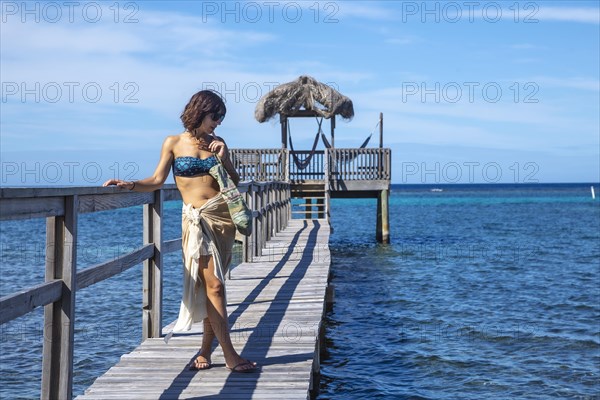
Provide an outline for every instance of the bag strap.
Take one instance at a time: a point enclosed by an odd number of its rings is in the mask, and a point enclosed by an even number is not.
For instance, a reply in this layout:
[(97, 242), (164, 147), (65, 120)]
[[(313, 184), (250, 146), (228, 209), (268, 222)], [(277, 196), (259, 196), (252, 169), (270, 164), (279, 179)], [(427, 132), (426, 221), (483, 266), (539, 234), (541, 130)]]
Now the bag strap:
[[(231, 178), (220, 157), (216, 154), (213, 154), (218, 161), (219, 165), (219, 169), (223, 171), (219, 175), (220, 179), (219, 179), (213, 175), (220, 187), (221, 192), (225, 189), (230, 190), (235, 188), (237, 191), (237, 187)], [(222, 186), (226, 186), (225, 188)]]

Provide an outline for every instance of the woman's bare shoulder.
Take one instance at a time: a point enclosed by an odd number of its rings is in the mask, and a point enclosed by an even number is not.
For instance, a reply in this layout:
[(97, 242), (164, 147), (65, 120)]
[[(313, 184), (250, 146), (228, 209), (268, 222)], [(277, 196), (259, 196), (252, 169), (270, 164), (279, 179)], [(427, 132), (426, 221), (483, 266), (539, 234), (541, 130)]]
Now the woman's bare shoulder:
[(171, 135), (167, 136), (164, 141), (163, 146), (171, 149), (177, 145), (181, 141), (183, 136), (186, 133), (180, 133), (182, 134)]

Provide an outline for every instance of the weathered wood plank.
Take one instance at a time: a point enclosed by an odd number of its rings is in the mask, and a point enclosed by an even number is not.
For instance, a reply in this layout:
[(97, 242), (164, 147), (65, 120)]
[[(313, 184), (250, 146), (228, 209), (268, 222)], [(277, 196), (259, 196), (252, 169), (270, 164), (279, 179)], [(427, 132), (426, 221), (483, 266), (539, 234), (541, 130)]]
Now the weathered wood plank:
[(37, 285), (30, 288), (4, 297), (0, 299), (0, 324), (4, 323), (27, 313), (40, 306), (44, 306), (59, 300), (62, 294), (62, 281), (58, 280), (54, 280)]
[(4, 198), (0, 199), (0, 220), (26, 219), (51, 217), (64, 215), (64, 198), (60, 197), (48, 197), (46, 198)]
[(91, 285), (119, 274), (124, 271), (132, 267), (141, 263), (154, 255), (154, 245), (150, 244), (147, 244), (139, 249), (110, 261), (94, 266), (85, 269), (77, 273), (77, 290), (82, 289)]
[[(314, 367), (318, 365), (319, 333), (324, 312), (329, 262), (328, 246), (329, 227), (325, 222), (289, 220), (289, 227), (271, 238), (279, 243), (276, 254), (265, 254), (259, 263), (245, 263), (234, 268), (227, 284), (228, 311), (232, 342), (243, 357), (257, 361), (261, 367), (260, 372), (249, 374), (235, 374), (226, 369), (223, 354), (219, 346), (212, 354), (213, 369), (199, 372), (189, 371), (185, 368), (197, 352), (201, 342), (202, 324), (194, 324), (190, 333), (174, 335), (166, 344), (163, 338), (146, 339), (136, 350), (122, 356), (120, 361), (91, 385), (80, 399), (161, 398), (278, 399), (308, 399)], [(162, 329), (163, 334), (169, 332), (174, 322)]]
[(46, 257), (46, 281), (60, 280), (62, 292), (59, 300), (45, 306), (44, 334), (41, 397), (43, 399), (72, 399), (74, 325), (75, 315), (75, 307), (77, 243), (78, 195), (64, 197), (64, 216), (48, 218), (46, 226), (47, 233), (46, 238), (47, 249), (52, 249), (52, 254)]
[(162, 191), (155, 191), (153, 204), (144, 205), (143, 228), (143, 243), (152, 245), (153, 249), (153, 255), (148, 259), (144, 260), (143, 271), (142, 332), (143, 339), (160, 336), (162, 324), (162, 283), (163, 277), (162, 270), (163, 266), (162, 237), (163, 196)]
[(164, 186), (163, 187), (163, 201), (168, 201), (181, 200), (181, 196), (180, 192), (175, 188), (177, 187), (169, 187), (172, 185), (166, 185)]
[[(3, 298), (0, 306), (11, 310), (2, 313), (3, 323), (40, 305), (45, 305), (43, 365), (41, 398), (71, 398), (73, 363), (73, 330), (75, 293), (78, 287), (83, 288), (115, 275), (151, 257), (145, 268), (144, 287), (145, 293), (143, 306), (145, 334), (158, 336), (161, 332), (162, 266), (162, 256), (168, 251), (178, 251), (181, 246), (181, 240), (177, 239), (166, 242), (163, 247), (161, 221), (163, 201), (181, 199), (175, 185), (165, 185), (162, 190), (151, 193), (128, 192), (115, 187), (23, 188), (0, 188), (0, 219), (13, 219), (47, 217), (47, 242), (46, 283)], [(77, 224), (78, 214), (133, 206), (145, 204), (146, 228), (146, 246), (132, 253), (76, 273), (77, 235)], [(260, 255), (264, 243), (287, 222), (287, 218), (276, 219), (273, 214), (289, 206), (289, 184), (285, 182), (246, 182), (239, 186), (239, 191), (261, 199), (254, 212), (259, 228), (253, 237), (243, 239), (246, 255), (250, 250)], [(236, 306), (243, 307), (248, 302), (238, 301)], [(281, 192), (283, 198), (277, 198), (274, 192)]]
[[(127, 193), (127, 191), (116, 187), (86, 186), (82, 186), (80, 187), (16, 187), (0, 188), (0, 198), (37, 198), (62, 197), (75, 195), (79, 196), (115, 193)], [(176, 189), (175, 184), (165, 184), (162, 189)]]
[(125, 192), (120, 193), (84, 195), (80, 197), (79, 213), (88, 213), (129, 207), (152, 203), (154, 199), (153, 193)]
[(163, 242), (163, 251), (162, 249), (163, 254), (165, 254), (181, 250), (182, 246), (181, 238), (177, 238), (179, 239), (174, 239), (166, 241)]

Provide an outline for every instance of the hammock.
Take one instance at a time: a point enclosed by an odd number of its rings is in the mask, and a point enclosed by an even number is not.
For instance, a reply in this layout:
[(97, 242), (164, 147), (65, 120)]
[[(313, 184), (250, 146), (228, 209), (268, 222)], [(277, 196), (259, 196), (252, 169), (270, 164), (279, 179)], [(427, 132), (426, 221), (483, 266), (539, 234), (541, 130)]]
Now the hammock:
[(290, 147), (293, 160), (296, 166), (299, 170), (303, 170), (309, 165), (311, 160), (315, 153), (319, 138), (319, 134), (322, 134), (321, 126), (322, 122), (322, 118), (318, 122), (319, 128), (314, 140), (312, 148), (310, 153), (307, 157), (302, 160), (300, 160), (294, 149), (290, 129), (289, 121), (288, 119), (287, 127)]
[[(342, 162), (351, 162), (358, 156), (358, 152), (351, 155), (349, 155), (346, 153), (341, 153), (339, 159)], [(361, 145), (359, 148), (361, 149), (365, 148), (368, 144), (373, 134), (373, 130), (371, 133)], [(326, 138), (324, 134), (324, 133), (321, 132), (321, 135), (324, 145), (329, 149), (333, 148), (332, 147)], [(376, 128), (379, 123), (378, 123), (375, 128)]]
[[(321, 138), (326, 148), (331, 149), (332, 147), (331, 145), (324, 134), (321, 129), (321, 126), (322, 118), (320, 123), (319, 121), (319, 131), (321, 134)], [(366, 147), (370, 140), (373, 134), (373, 132), (371, 132), (371, 133), (361, 145), (360, 147), (361, 149)]]
[[(289, 119), (287, 125), (287, 129), (289, 140), (290, 148), (292, 151), (292, 157), (296, 167), (300, 170), (304, 170), (309, 164), (315, 152), (318, 142), (320, 136), (326, 149), (331, 149), (332, 147), (322, 130), (323, 117), (317, 119), (318, 129), (310, 154), (301, 161), (294, 149), (290, 128)], [(345, 154), (341, 154), (340, 161), (347, 162), (353, 161), (358, 155), (356, 153), (351, 156)], [(361, 145), (360, 148), (365, 148), (368, 144), (374, 132), (372, 132)], [(378, 123), (375, 128), (377, 127)]]

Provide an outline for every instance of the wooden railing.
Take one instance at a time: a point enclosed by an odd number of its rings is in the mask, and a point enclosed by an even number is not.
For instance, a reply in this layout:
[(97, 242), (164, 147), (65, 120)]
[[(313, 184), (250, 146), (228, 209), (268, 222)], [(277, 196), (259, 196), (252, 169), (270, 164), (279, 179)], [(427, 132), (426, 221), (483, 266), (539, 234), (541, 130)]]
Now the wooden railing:
[(329, 174), (331, 180), (391, 180), (391, 150), (388, 148), (359, 148), (337, 149), (327, 149), (330, 168)]
[[(293, 181), (356, 180), (391, 180), (391, 150), (387, 148), (356, 148), (340, 149), (336, 148), (315, 151), (310, 158), (311, 151), (305, 150), (293, 152), (287, 149), (231, 149), (233, 163), (243, 180), (264, 181), (272, 180)], [(294, 160), (294, 154), (298, 163), (310, 159), (306, 164), (299, 166)]]
[[(325, 151), (322, 150), (314, 152), (311, 158), (311, 152), (307, 150), (298, 151), (290, 152), (290, 169), (289, 180), (296, 181), (316, 180), (323, 181), (325, 178)], [(297, 166), (296, 161), (297, 162), (301, 164)], [(295, 155), (296, 160), (293, 159)]]
[(231, 149), (231, 156), (234, 165), (240, 176), (241, 180), (246, 181), (286, 181), (288, 176), (287, 159), (287, 150), (283, 149)]
[[(41, 399), (71, 399), (73, 380), (73, 352), (76, 291), (107, 279), (143, 262), (143, 298), (142, 307), (143, 339), (160, 336), (162, 327), (162, 275), (164, 254), (181, 249), (181, 238), (167, 241), (163, 241), (163, 202), (182, 199), (175, 185), (165, 185), (163, 189), (148, 193), (127, 192), (116, 188), (83, 187), (63, 188), (10, 188), (0, 189), (0, 221), (46, 217), (46, 282), (0, 298), (0, 324), (4, 324), (41, 306), (45, 306)], [(97, 265), (77, 271), (77, 223), (79, 214), (129, 207), (143, 204), (143, 246), (135, 251)], [(253, 233), (243, 239), (243, 259), (247, 262), (261, 255), (266, 242), (276, 233), (287, 226), (290, 215), (290, 184), (279, 182), (252, 183), (240, 183), (239, 188), (253, 212)]]

